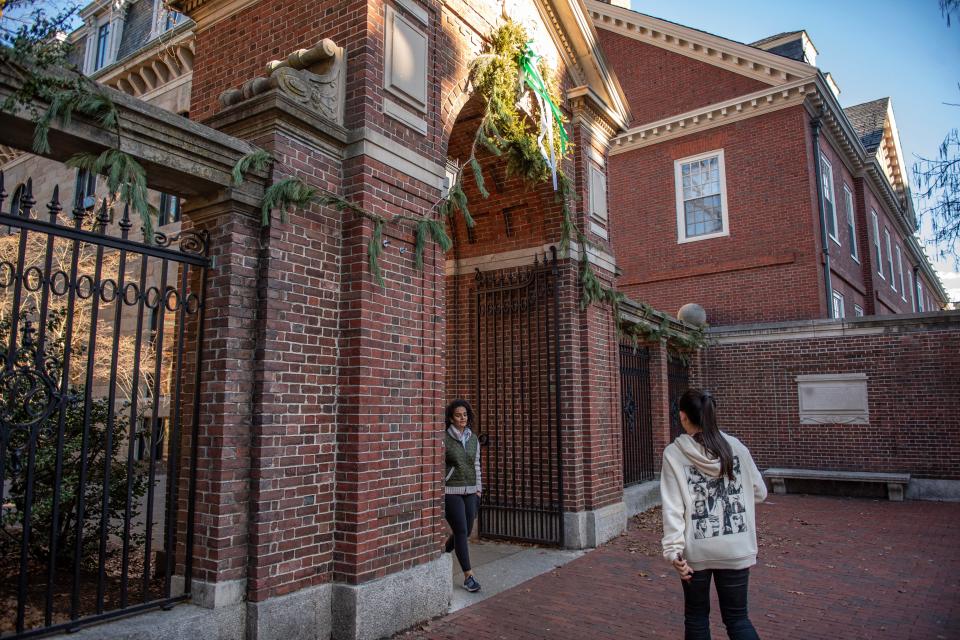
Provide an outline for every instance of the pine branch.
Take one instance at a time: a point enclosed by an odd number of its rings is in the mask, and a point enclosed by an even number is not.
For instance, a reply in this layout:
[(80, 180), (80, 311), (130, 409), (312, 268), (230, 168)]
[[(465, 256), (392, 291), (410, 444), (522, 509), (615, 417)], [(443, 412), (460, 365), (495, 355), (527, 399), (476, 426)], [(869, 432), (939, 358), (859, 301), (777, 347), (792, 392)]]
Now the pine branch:
[(262, 149), (255, 149), (255, 150), (239, 159), (233, 168), (231, 173), (234, 184), (238, 186), (242, 183), (247, 173), (251, 170), (258, 172), (265, 171), (269, 164), (273, 162), (273, 158), (269, 153)]

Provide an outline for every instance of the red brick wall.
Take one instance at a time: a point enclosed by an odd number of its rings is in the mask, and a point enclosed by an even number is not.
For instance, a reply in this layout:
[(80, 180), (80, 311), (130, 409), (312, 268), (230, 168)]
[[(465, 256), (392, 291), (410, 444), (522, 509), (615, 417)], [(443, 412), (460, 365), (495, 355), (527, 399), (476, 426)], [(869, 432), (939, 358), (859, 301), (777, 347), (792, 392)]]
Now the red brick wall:
[[(248, 577), (248, 600), (259, 601), (329, 580), (334, 541), (334, 486), (336, 439), (336, 417), (331, 408), (337, 404), (337, 338), (340, 273), (337, 268), (340, 255), (341, 217), (330, 209), (292, 210), (288, 224), (275, 219), (265, 239), (259, 280), (258, 347), (262, 363), (254, 378), (255, 411), (252, 435), (251, 503), (256, 516), (250, 527), (250, 561)], [(295, 140), (278, 136), (268, 147), (280, 167), (299, 167), (298, 176), (309, 184), (337, 192), (341, 179), (338, 160)]]
[[(622, 273), (617, 285), (633, 298), (672, 313), (687, 302), (703, 304), (712, 325), (757, 321), (823, 317), (825, 310), (818, 288), (822, 271), (819, 260), (819, 237), (812, 172), (804, 161), (810, 144), (804, 108), (797, 106), (610, 157), (609, 165), (610, 203), (614, 250)], [(719, 149), (724, 149), (730, 236), (678, 244), (674, 160)]]
[[(881, 315), (912, 312), (913, 306), (910, 281), (908, 274), (912, 267), (905, 243), (898, 226), (890, 217), (886, 208), (867, 180), (859, 179), (863, 184), (861, 188), (865, 201), (864, 213), (871, 267), (869, 273), (872, 283), (874, 314)], [(877, 213), (879, 223), (881, 256), (877, 255), (874, 240), (874, 230), (872, 218), (873, 210)], [(905, 297), (901, 287), (899, 276), (899, 267), (896, 257), (896, 246), (900, 246), (903, 262), (904, 287), (907, 289)], [(889, 274), (888, 256), (884, 230), (889, 230), (891, 238), (891, 250), (893, 258), (893, 273)], [(878, 275), (882, 267), (884, 277)], [(926, 282), (923, 287), (927, 290)]]
[(770, 86), (761, 82), (673, 52), (604, 29), (602, 25), (596, 25), (600, 43), (608, 62), (620, 82), (632, 113), (632, 125), (640, 125), (763, 89)]
[[(719, 420), (722, 428), (744, 441), (760, 466), (883, 472), (908, 472), (917, 477), (960, 479), (960, 425), (954, 411), (960, 403), (960, 380), (948, 364), (960, 348), (960, 314), (929, 316), (919, 320), (896, 319), (848, 321), (849, 333), (843, 337), (788, 339), (718, 344), (705, 349), (693, 374), (697, 385), (711, 389), (718, 401)], [(861, 372), (868, 375), (869, 425), (822, 425), (800, 424), (796, 375)], [(856, 333), (857, 328), (883, 330), (878, 334)]]
[[(829, 139), (822, 135), (820, 142), (820, 151), (830, 164), (832, 169), (834, 196), (834, 206), (836, 213), (836, 238), (828, 236), (830, 256), (832, 288), (844, 297), (845, 316), (854, 317), (854, 305), (858, 305), (866, 314), (866, 305), (867, 293), (863, 263), (863, 248), (860, 225), (857, 219), (857, 202), (856, 183), (852, 175), (843, 162), (842, 157), (833, 147)], [(857, 259), (852, 256), (852, 245), (845, 200), (844, 186), (848, 187), (852, 197), (853, 209), (850, 213), (854, 216), (857, 247)], [(828, 230), (831, 224), (827, 221)]]

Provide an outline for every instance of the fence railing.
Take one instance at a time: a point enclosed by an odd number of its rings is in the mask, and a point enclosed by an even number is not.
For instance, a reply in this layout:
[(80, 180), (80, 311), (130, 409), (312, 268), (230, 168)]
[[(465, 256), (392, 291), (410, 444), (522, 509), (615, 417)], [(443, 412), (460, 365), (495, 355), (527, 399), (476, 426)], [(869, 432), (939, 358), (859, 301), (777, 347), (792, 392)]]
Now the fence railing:
[(85, 623), (173, 603), (189, 595), (192, 559), (200, 351), (207, 263), (207, 236), (190, 230), (167, 235), (156, 231), (137, 241), (129, 209), (103, 202), (96, 209), (78, 201), (70, 213), (64, 213), (56, 186), (46, 206), (36, 210), (32, 180), (28, 180), (8, 198), (0, 171), (0, 520), (0, 638), (23, 638), (78, 627)]
[(620, 345), (621, 411), (622, 423), (624, 487), (654, 479), (653, 427), (649, 348), (629, 345)]

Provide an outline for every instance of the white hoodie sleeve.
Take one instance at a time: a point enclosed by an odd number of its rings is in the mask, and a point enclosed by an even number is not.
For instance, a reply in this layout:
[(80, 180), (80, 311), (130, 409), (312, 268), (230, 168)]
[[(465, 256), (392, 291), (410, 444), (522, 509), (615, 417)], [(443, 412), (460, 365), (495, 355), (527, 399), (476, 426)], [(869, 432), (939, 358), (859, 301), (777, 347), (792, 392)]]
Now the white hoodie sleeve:
[(671, 563), (685, 548), (685, 506), (680, 481), (675, 472), (673, 465), (669, 462), (665, 452), (661, 468), (660, 488), (662, 505), (663, 525), (662, 549), (664, 559)]
[(755, 503), (763, 502), (767, 496), (767, 489), (762, 475), (748, 450), (744, 446), (744, 451), (745, 451), (749, 460), (750, 470), (752, 478), (751, 478), (754, 489), (754, 499)]

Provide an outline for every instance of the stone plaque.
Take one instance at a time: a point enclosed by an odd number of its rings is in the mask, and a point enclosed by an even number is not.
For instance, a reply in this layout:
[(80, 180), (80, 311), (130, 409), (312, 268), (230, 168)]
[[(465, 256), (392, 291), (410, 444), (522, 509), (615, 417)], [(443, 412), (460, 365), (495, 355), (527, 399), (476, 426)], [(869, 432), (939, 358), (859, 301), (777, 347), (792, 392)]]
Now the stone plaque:
[(384, 8), (386, 12), (385, 41), (385, 89), (422, 113), (427, 111), (427, 36), (418, 28), (388, 5)]
[(822, 374), (797, 376), (800, 424), (869, 424), (867, 377), (865, 373), (849, 373), (847, 374)]

